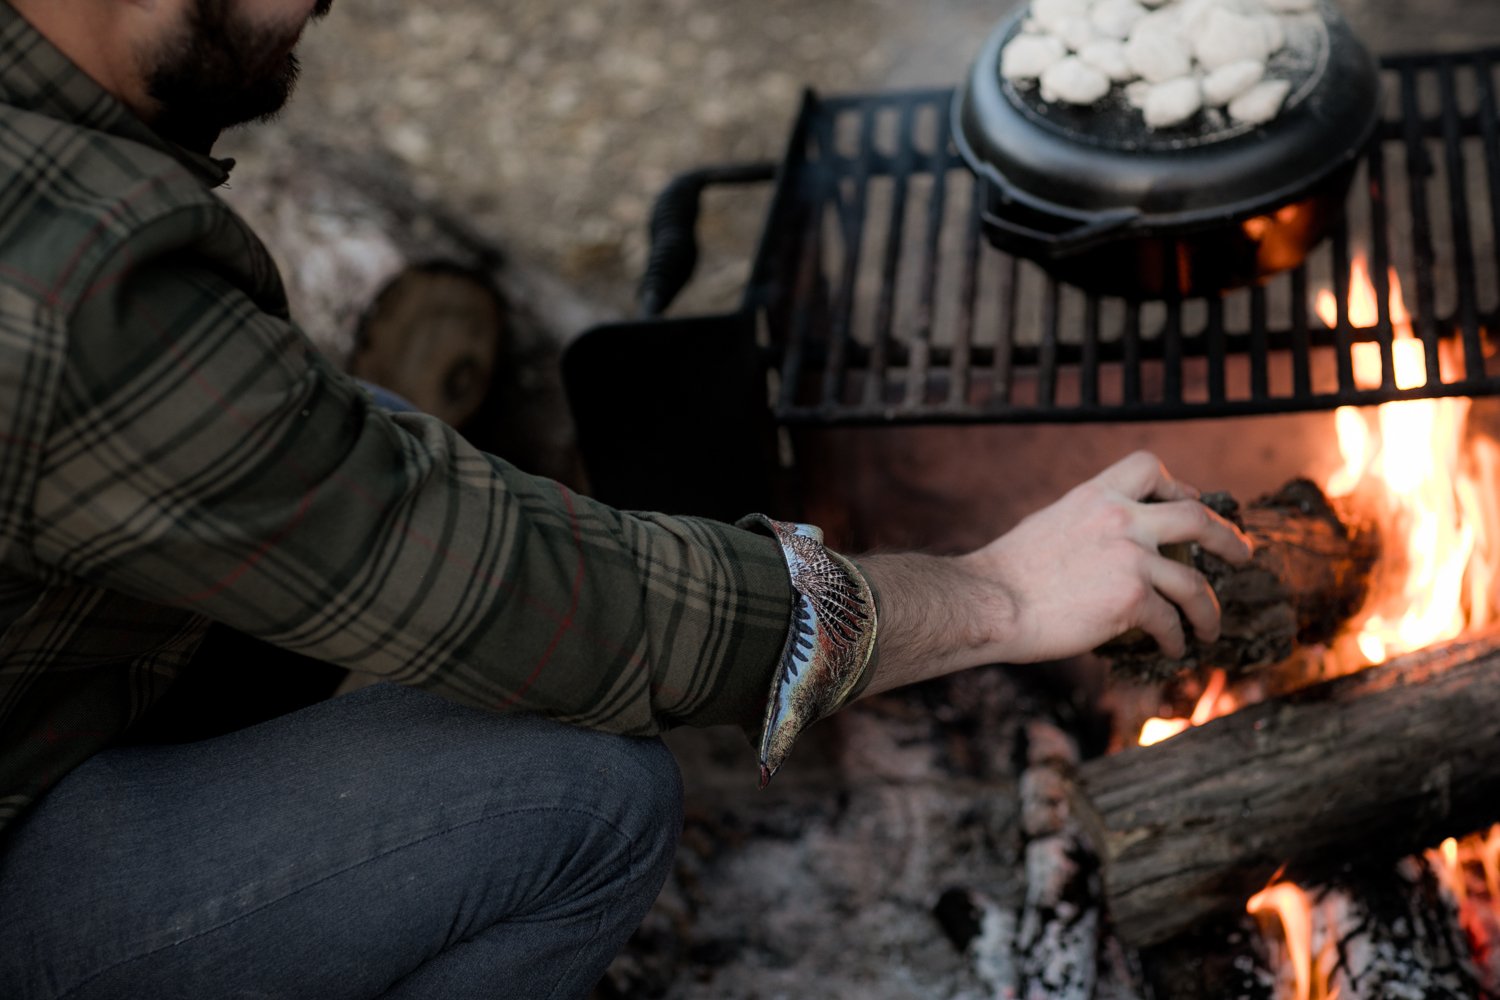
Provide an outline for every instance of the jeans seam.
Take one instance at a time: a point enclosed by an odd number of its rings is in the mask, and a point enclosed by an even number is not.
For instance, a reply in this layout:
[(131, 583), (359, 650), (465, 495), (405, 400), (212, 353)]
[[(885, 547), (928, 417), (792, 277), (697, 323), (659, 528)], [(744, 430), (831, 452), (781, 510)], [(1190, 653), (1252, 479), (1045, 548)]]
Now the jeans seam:
[(602, 824), (624, 839), (628, 845), (627, 876), (632, 879), (636, 878), (634, 842), (614, 823), (604, 817), (584, 809), (565, 807), (532, 807), (488, 814), (426, 835), (385, 850), (307, 883), (214, 926), (203, 929), (188, 936), (112, 963), (86, 977), (64, 992), (57, 994), (55, 1000), (65, 1000), (105, 974), (129, 964), (175, 948), (201, 937), (218, 932), (267, 908), (333, 879), (401, 851), (478, 824), (501, 818), (536, 813), (568, 813), (586, 816)]

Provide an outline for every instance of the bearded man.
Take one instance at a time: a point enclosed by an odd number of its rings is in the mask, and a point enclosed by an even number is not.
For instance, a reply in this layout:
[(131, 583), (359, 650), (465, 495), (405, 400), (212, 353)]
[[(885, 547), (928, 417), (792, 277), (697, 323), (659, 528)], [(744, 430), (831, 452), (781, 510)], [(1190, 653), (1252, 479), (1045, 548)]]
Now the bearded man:
[[(1147, 455), (1131, 456), (981, 550), (956, 558), (893, 554), (850, 560), (824, 549), (816, 529), (754, 518), (746, 527), (612, 510), (477, 451), (436, 419), (380, 409), (365, 390), (321, 359), (291, 321), (276, 270), (256, 237), (214, 194), (230, 166), (209, 156), (222, 129), (275, 112), (296, 80), (295, 43), (329, 0), (0, 0), (0, 696), (0, 995), (13, 999), (584, 997), (654, 897), (672, 861), (682, 795), (673, 761), (654, 735), (670, 725), (741, 725), (752, 737), (766, 781), (804, 726), (857, 696), (988, 662), (1039, 662), (1076, 653), (1135, 626), (1174, 653), (1185, 648), (1180, 613), (1206, 638), (1218, 630), (1218, 605), (1202, 577), (1157, 553), (1159, 544), (1194, 541), (1232, 561), (1248, 557), (1247, 542)], [(153, 741), (141, 726), (164, 696), (220, 664), (201, 639), (210, 627), (389, 682), (187, 743)]]

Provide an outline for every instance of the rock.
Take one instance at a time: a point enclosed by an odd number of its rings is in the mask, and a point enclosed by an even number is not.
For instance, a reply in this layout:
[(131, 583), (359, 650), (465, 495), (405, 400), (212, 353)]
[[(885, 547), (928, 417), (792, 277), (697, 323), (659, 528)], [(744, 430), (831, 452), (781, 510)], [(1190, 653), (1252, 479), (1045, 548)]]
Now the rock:
[(1143, 111), (1154, 85), (1144, 80), (1135, 80), (1127, 85), (1123, 90), (1128, 103), (1137, 110)]
[(1265, 6), (1278, 13), (1302, 13), (1314, 10), (1318, 0), (1262, 0)]

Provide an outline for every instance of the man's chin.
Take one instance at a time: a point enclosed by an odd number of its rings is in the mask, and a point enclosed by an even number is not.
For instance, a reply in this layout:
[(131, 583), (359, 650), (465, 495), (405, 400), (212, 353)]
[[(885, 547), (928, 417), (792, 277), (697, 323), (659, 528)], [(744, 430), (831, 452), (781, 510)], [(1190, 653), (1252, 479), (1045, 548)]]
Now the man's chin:
[(289, 99), (295, 87), (299, 67), (295, 55), (288, 55), (280, 72), (249, 87), (217, 89), (203, 86), (201, 80), (195, 88), (190, 81), (158, 81), (157, 93), (160, 111), (151, 124), (164, 137), (186, 148), (206, 153), (222, 131), (242, 125), (267, 121), (276, 117)]

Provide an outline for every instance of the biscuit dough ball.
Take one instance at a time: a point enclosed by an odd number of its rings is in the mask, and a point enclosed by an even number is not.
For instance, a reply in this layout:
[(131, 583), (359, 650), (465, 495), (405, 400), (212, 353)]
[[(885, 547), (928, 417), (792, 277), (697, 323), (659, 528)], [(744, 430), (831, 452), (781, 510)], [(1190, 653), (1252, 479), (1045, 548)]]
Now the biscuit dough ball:
[(1202, 89), (1205, 104), (1212, 107), (1223, 107), (1256, 85), (1264, 78), (1266, 67), (1264, 63), (1257, 60), (1241, 60), (1217, 69), (1203, 78)]
[(1263, 124), (1270, 121), (1276, 117), (1291, 89), (1291, 84), (1284, 80), (1268, 80), (1260, 83), (1232, 101), (1228, 107), (1229, 117), (1238, 122), (1255, 125)]
[(1137, 22), (1147, 14), (1147, 9), (1135, 0), (1099, 0), (1090, 11), (1090, 20), (1094, 27), (1102, 36), (1120, 40), (1126, 39)]
[(1209, 13), (1192, 34), (1192, 46), (1194, 55), (1206, 71), (1211, 72), (1235, 62), (1266, 59), (1270, 53), (1266, 50), (1266, 39), (1264, 31), (1257, 20), (1217, 7)]
[(1114, 82), (1127, 82), (1136, 78), (1127, 57), (1124, 43), (1113, 38), (1090, 43), (1079, 51), (1078, 56), (1084, 63), (1102, 72)]
[(1102, 99), (1109, 91), (1111, 85), (1108, 76), (1075, 57), (1068, 57), (1049, 68), (1041, 77), (1041, 92), (1043, 100), (1078, 105), (1088, 105)]
[(1197, 79), (1193, 77), (1183, 77), (1154, 85), (1144, 99), (1143, 115), (1147, 126), (1154, 129), (1168, 128), (1185, 122), (1202, 108), (1202, 93)]
[(1061, 41), (1048, 35), (1022, 34), (1010, 41), (1002, 51), (1000, 72), (1003, 77), (1010, 80), (1029, 80), (1036, 79), (1067, 56), (1066, 48)]
[(1126, 54), (1132, 68), (1138, 76), (1152, 83), (1160, 83), (1186, 76), (1191, 70), (1191, 57), (1187, 48), (1177, 34), (1169, 29), (1151, 24), (1143, 20), (1133, 31), (1126, 45)]

